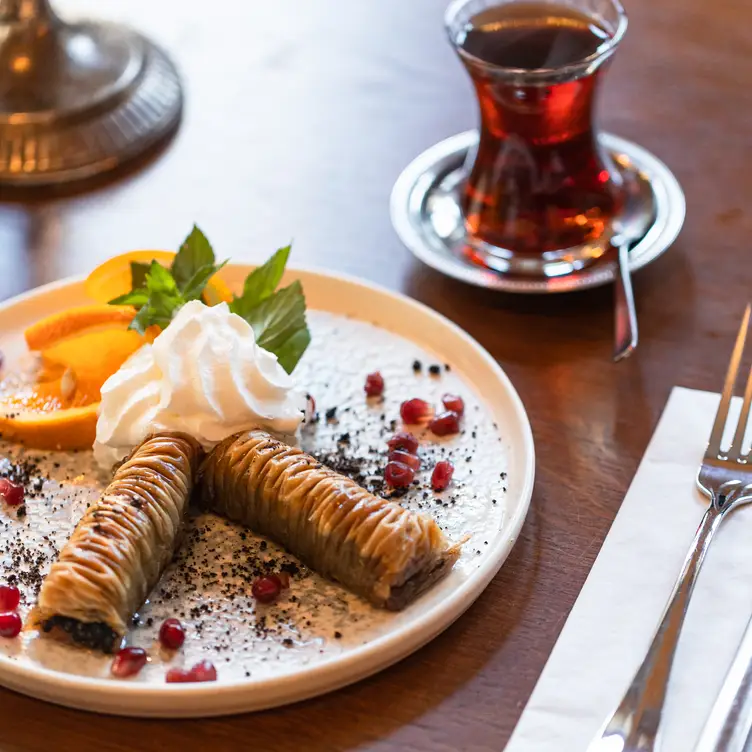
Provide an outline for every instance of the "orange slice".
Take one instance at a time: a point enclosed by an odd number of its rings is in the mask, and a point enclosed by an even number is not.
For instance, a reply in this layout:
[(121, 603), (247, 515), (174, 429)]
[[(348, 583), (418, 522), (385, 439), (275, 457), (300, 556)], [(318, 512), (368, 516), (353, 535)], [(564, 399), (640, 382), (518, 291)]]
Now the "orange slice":
[(69, 309), (41, 320), (25, 330), (26, 341), (31, 350), (41, 351), (41, 365), (34, 383), (18, 387), (8, 380), (0, 384), (0, 412), (0, 433), (5, 438), (39, 449), (69, 449), (89, 448), (94, 443), (102, 383), (119, 368), (128, 357), (146, 342), (151, 342), (159, 332), (159, 327), (151, 327), (144, 336), (126, 328), (136, 313), (133, 307), (101, 304)]
[(95, 441), (99, 402), (90, 405), (47, 412), (22, 411), (15, 413), (13, 420), (0, 415), (0, 433), (4, 439), (17, 442), (33, 448), (45, 450), (59, 450), (90, 449)]
[(101, 304), (71, 308), (47, 317), (37, 322), (25, 330), (26, 343), (30, 350), (35, 351), (47, 349), (74, 335), (78, 335), (86, 331), (104, 327), (119, 327), (122, 331), (126, 329), (135, 316), (136, 310), (130, 306), (113, 306)]
[[(153, 259), (166, 267), (170, 266), (175, 256), (174, 252), (154, 250), (139, 250), (119, 255), (108, 260), (92, 271), (85, 282), (86, 293), (94, 300), (100, 303), (105, 303), (132, 290), (130, 262), (150, 263)], [(232, 300), (232, 294), (228, 286), (216, 275), (209, 280), (204, 293), (205, 300), (210, 306), (222, 302), (228, 302)]]
[(98, 379), (74, 374), (68, 369), (58, 368), (52, 371), (43, 372), (44, 381), (20, 388), (0, 402), (0, 432), (5, 439), (13, 440), (38, 449), (73, 449), (90, 448), (94, 442), (100, 395), (100, 385)]
[(42, 351), (43, 362), (47, 365), (53, 364), (73, 369), (73, 371), (99, 374), (101, 383), (118, 370), (128, 357), (146, 343), (150, 343), (160, 331), (158, 327), (150, 327), (144, 336), (136, 332), (112, 328), (88, 333), (62, 341)]

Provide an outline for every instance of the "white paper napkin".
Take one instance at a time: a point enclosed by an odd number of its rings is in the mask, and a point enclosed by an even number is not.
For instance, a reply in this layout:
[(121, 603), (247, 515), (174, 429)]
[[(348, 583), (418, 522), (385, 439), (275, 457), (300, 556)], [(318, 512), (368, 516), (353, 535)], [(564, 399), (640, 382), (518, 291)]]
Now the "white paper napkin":
[[(675, 388), (620, 510), (509, 743), (505, 752), (583, 752), (617, 704), (645, 654), (707, 503), (695, 488), (695, 475), (705, 449), (719, 399), (718, 395), (681, 388)], [(674, 665), (664, 717), (663, 752), (692, 752), (752, 612), (752, 505), (734, 513), (724, 521), (712, 544), (691, 601)]]

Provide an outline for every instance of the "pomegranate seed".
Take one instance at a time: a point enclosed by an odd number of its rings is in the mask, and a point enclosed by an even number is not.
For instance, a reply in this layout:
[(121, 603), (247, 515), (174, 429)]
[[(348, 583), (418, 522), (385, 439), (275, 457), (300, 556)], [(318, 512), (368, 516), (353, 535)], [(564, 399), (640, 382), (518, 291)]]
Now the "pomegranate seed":
[(397, 432), (388, 442), (388, 446), (390, 450), (394, 450), (403, 449), (408, 452), (413, 454), (417, 451), (419, 444), (418, 440), (412, 433), (406, 432)]
[(453, 412), (462, 417), (465, 408), (464, 401), (460, 396), (452, 394), (444, 394), (442, 398), (442, 402), (447, 411)]
[(388, 458), (389, 462), (397, 462), (408, 466), (414, 471), (418, 471), (420, 468), (421, 462), (420, 458), (415, 455), (403, 450), (394, 450), (389, 453)]
[(136, 647), (127, 647), (118, 651), (111, 666), (111, 674), (119, 678), (125, 678), (137, 675), (147, 662), (147, 655), (144, 649)]
[(0, 497), (1, 495), (9, 506), (18, 506), (24, 502), (24, 489), (22, 485), (15, 484), (6, 478), (0, 478)]
[(20, 592), (16, 587), (10, 586), (0, 585), (0, 612), (7, 612), (14, 611), (18, 608), (20, 601)]
[(399, 462), (389, 462), (386, 466), (384, 476), (386, 483), (393, 488), (407, 488), (412, 482), (414, 478), (414, 471), (411, 467)]
[(166, 675), (166, 683), (173, 683), (202, 682), (215, 681), (217, 678), (217, 670), (211, 662), (204, 660), (189, 669), (171, 668)]
[(445, 436), (458, 433), (460, 429), (459, 414), (449, 411), (447, 411), (434, 418), (429, 425), (429, 429), (437, 436)]
[(368, 397), (380, 396), (384, 390), (384, 380), (382, 376), (378, 371), (367, 375), (364, 388), (365, 392)]
[(275, 575), (259, 577), (252, 585), (251, 592), (254, 599), (265, 604), (273, 602), (280, 594), (282, 587), (280, 579)]
[(190, 668), (191, 681), (200, 682), (215, 681), (217, 678), (217, 672), (215, 667), (209, 660), (204, 660)]
[(192, 681), (190, 671), (188, 670), (177, 668), (172, 668), (167, 671), (166, 678), (166, 683), (183, 683)]
[(400, 409), (400, 414), (403, 421), (408, 424), (414, 424), (425, 423), (432, 417), (433, 411), (432, 407), (424, 400), (417, 398), (413, 398), (402, 403)]
[(14, 638), (20, 633), (22, 626), (22, 622), (20, 616), (14, 612), (8, 612), (4, 613), (0, 613), (0, 637), (7, 638)]
[(162, 625), (159, 632), (159, 639), (163, 647), (169, 650), (177, 650), (182, 646), (185, 640), (185, 634), (183, 626), (178, 619), (172, 618), (168, 618)]
[(431, 486), (434, 491), (442, 491), (446, 489), (450, 483), (454, 472), (454, 467), (450, 461), (442, 460), (437, 463), (432, 473), (431, 480)]

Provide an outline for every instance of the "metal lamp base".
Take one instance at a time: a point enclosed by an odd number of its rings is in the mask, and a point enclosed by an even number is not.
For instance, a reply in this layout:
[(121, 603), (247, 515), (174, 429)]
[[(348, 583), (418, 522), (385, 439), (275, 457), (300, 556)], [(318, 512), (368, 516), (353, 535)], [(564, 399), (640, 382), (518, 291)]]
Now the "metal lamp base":
[(21, 186), (58, 184), (90, 177), (117, 167), (158, 143), (178, 125), (182, 109), (181, 81), (173, 64), (159, 48), (138, 33), (118, 25), (99, 23), (65, 24), (45, 4), (37, 5), (31, 17), (6, 18), (0, 28), (0, 183)]

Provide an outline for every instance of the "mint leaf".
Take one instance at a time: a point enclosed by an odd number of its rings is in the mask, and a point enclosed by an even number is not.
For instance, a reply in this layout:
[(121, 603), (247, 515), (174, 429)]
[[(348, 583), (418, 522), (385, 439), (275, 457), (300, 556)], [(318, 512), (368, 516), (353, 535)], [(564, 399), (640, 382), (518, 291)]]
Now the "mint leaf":
[(130, 262), (131, 276), (131, 285), (133, 290), (145, 288), (146, 284), (146, 276), (150, 268), (150, 264), (138, 262)]
[(131, 323), (129, 328), (137, 331), (142, 334), (150, 326), (156, 324), (164, 329), (170, 322), (174, 314), (185, 302), (170, 271), (162, 266), (156, 261), (152, 261), (146, 274), (146, 289), (133, 291), (115, 300), (127, 300), (135, 305), (141, 304), (141, 307)]
[(230, 304), (230, 310), (243, 318), (256, 306), (273, 294), (280, 282), (292, 247), (289, 245), (277, 250), (269, 260), (249, 274), (245, 281), (243, 293), (240, 297), (235, 297)]
[(296, 281), (268, 297), (243, 316), (253, 328), (258, 345), (275, 354), (286, 371), (290, 374), (304, 353), (310, 339), (307, 328), (305, 314), (305, 299), (300, 281)]
[(209, 280), (215, 273), (225, 266), (227, 260), (218, 265), (212, 264), (201, 267), (188, 282), (183, 290), (183, 296), (186, 301), (200, 299)]
[(138, 312), (130, 324), (129, 328), (143, 334), (149, 326), (156, 325), (163, 329), (169, 325), (176, 311), (182, 304), (182, 299), (158, 290), (151, 293), (147, 302)]
[(152, 324), (156, 323), (163, 328), (169, 324), (177, 310), (181, 307), (184, 302), (182, 298), (178, 295), (173, 295), (168, 292), (160, 290), (156, 290), (151, 292), (148, 304), (150, 311), (152, 320)]
[(274, 351), (280, 364), (288, 374), (292, 373), (297, 364), (311, 341), (311, 336), (307, 327), (304, 322), (304, 328), (300, 329), (290, 337)]
[(140, 334), (143, 335), (148, 327), (151, 325), (149, 307), (147, 303), (139, 310), (129, 326), (129, 330), (134, 330)]
[(156, 296), (152, 296), (147, 304), (140, 309), (129, 326), (128, 328), (136, 331), (141, 334), (144, 334), (147, 328), (153, 325), (156, 325), (163, 329), (168, 326), (172, 319), (174, 309), (169, 301), (165, 299), (159, 292)]
[(200, 229), (195, 224), (192, 230), (181, 246), (173, 261), (170, 270), (179, 290), (183, 292), (189, 283), (201, 268), (215, 264), (215, 255), (210, 243)]
[(140, 307), (146, 304), (149, 298), (149, 294), (146, 289), (140, 288), (142, 289), (134, 289), (129, 292), (115, 298), (108, 302), (109, 305), (131, 305), (135, 307)]
[(156, 261), (152, 261), (146, 276), (146, 287), (150, 295), (156, 292), (159, 292), (173, 296), (180, 296), (180, 292), (176, 281), (172, 273)]

